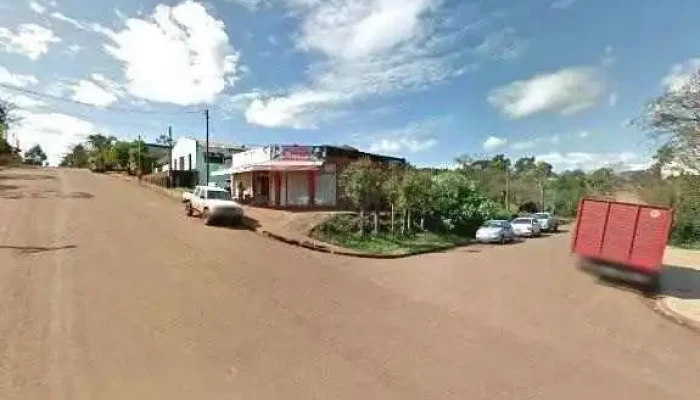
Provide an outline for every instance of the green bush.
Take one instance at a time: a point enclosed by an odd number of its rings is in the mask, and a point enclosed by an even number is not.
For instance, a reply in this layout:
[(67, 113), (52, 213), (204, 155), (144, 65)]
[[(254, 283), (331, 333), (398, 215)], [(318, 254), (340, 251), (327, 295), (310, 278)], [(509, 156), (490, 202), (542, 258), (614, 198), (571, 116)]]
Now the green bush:
[(488, 199), (479, 192), (473, 182), (465, 176), (457, 172), (449, 171), (437, 174), (433, 178), (433, 193), (431, 213), (441, 221), (444, 229), (453, 233), (468, 236), (473, 236), (478, 228), (485, 220), (495, 218), (502, 210), (497, 203)]

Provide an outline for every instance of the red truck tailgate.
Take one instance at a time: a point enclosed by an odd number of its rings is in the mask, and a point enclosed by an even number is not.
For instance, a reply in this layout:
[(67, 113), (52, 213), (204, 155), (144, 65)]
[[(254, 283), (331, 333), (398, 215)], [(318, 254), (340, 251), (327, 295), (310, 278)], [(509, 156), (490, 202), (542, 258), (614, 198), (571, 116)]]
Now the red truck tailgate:
[(572, 243), (572, 250), (579, 256), (623, 265), (649, 273), (656, 273), (661, 267), (664, 252), (671, 227), (673, 213), (670, 208), (592, 199), (584, 199), (579, 203), (578, 215)]

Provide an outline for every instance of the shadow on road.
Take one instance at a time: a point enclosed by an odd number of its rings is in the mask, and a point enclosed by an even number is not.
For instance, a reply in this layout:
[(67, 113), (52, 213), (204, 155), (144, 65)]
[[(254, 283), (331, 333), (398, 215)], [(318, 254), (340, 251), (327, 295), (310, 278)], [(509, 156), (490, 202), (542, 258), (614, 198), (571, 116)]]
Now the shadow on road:
[(661, 278), (660, 290), (659, 294), (666, 296), (682, 299), (700, 299), (700, 270), (682, 266), (666, 265), (662, 273)]
[(216, 228), (231, 230), (243, 230), (254, 231), (262, 225), (255, 219), (248, 216), (244, 216), (242, 222), (234, 225), (218, 224), (211, 225), (211, 227)]
[(6, 184), (0, 184), (0, 191), (10, 190), (14, 190), (19, 188), (19, 186)]
[(14, 250), (21, 254), (35, 254), (62, 250), (73, 249), (78, 246), (72, 245), (61, 246), (51, 247), (46, 247), (24, 246), (16, 246), (0, 245), (0, 250)]
[(14, 181), (31, 180), (55, 180), (57, 176), (46, 174), (27, 174), (15, 173), (6, 174), (0, 175), (0, 180), (10, 180)]
[[(47, 190), (49, 191), (20, 191), (5, 193), (0, 193), (0, 198), (10, 200), (19, 200), (28, 198), (35, 199), (91, 199), (95, 197), (93, 194), (85, 192), (76, 192), (60, 193), (62, 192)], [(2, 185), (0, 185), (0, 189), (2, 189)]]

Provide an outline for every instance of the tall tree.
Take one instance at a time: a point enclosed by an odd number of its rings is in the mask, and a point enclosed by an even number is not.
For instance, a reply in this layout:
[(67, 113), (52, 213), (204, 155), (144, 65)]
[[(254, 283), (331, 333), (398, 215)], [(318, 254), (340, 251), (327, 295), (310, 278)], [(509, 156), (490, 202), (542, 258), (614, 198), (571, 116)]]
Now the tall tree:
[(71, 151), (64, 156), (59, 166), (67, 167), (78, 168), (87, 168), (89, 161), (89, 156), (87, 150), (83, 144), (76, 144), (71, 150)]
[(679, 88), (673, 88), (650, 103), (646, 108), (641, 117), (634, 122), (637, 126), (652, 133), (656, 137), (662, 139), (674, 155), (674, 159), (683, 169), (690, 170), (696, 173), (700, 172), (700, 70), (690, 78), (686, 84)]
[(399, 207), (401, 199), (401, 188), (402, 186), (406, 168), (403, 164), (391, 164), (384, 173), (381, 185), (384, 198), (389, 202), (391, 209), (391, 232), (395, 234), (395, 217), (396, 209)]
[(156, 139), (156, 143), (168, 146), (170, 146), (172, 145), (171, 140), (169, 136), (165, 134), (160, 134)]
[[(359, 234), (364, 234), (364, 225), (365, 211), (372, 208), (376, 210), (381, 199), (381, 171), (370, 158), (363, 158), (347, 166), (340, 176), (340, 181), (345, 197), (355, 208), (359, 210), (360, 218)], [(374, 233), (378, 231), (378, 222), (376, 217), (375, 222)]]
[(23, 160), (25, 164), (32, 165), (43, 165), (46, 160), (47, 160), (47, 156), (39, 144), (36, 144), (29, 149), (25, 152)]

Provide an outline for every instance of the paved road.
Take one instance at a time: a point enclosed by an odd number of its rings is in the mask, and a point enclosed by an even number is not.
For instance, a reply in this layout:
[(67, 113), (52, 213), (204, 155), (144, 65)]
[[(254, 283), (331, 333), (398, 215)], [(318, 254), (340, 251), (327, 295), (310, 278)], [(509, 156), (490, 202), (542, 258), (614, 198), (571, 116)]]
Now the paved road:
[(352, 399), (521, 399), (697, 399), (700, 387), (700, 336), (658, 317), (633, 294), (602, 286), (575, 271), (566, 250), (567, 234), (501, 247), (480, 246), (407, 260), (375, 261), (348, 259), (291, 248), (247, 231), (208, 227), (184, 217), (180, 205), (155, 192), (115, 178), (81, 171), (36, 170), (0, 171), (0, 399)]

